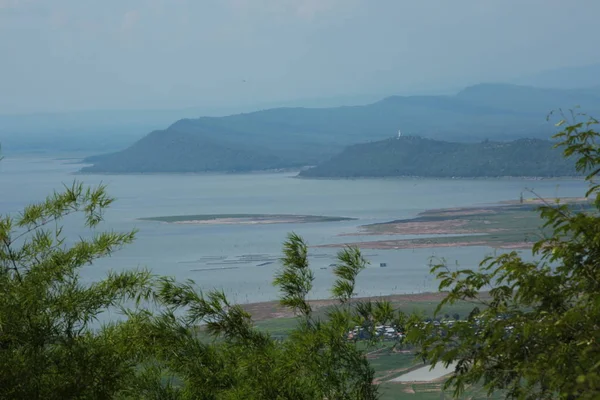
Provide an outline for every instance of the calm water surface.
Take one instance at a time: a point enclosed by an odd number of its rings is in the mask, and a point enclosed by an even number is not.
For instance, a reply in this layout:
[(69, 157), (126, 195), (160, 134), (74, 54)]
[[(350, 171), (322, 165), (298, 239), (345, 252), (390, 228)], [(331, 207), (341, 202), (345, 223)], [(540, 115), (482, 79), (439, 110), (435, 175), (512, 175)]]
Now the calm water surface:
[[(157, 274), (194, 279), (202, 288), (221, 288), (235, 301), (248, 302), (276, 299), (277, 291), (270, 284), (278, 262), (262, 265), (275, 260), (280, 254), (281, 244), (287, 233), (293, 231), (303, 236), (310, 245), (341, 243), (349, 238), (338, 237), (340, 233), (355, 232), (359, 225), (415, 216), (427, 209), (485, 204), (518, 199), (522, 190), (533, 189), (541, 196), (582, 196), (586, 184), (578, 180), (531, 180), (509, 179), (471, 180), (404, 179), (316, 180), (295, 179), (293, 174), (197, 175), (73, 175), (81, 166), (68, 161), (37, 157), (6, 157), (0, 164), (0, 213), (14, 213), (30, 202), (42, 199), (53, 190), (78, 178), (88, 184), (107, 183), (109, 193), (118, 199), (106, 214), (106, 221), (102, 228), (123, 231), (138, 228), (136, 243), (81, 271), (84, 278), (90, 280), (102, 278), (111, 269), (119, 270), (141, 266), (150, 268)], [(365, 253), (373, 265), (361, 274), (358, 284), (359, 295), (378, 295), (394, 293), (410, 293), (434, 290), (437, 284), (427, 275), (431, 256), (443, 257), (464, 267), (474, 267), (483, 256), (494, 252), (490, 248), (468, 247), (406, 250), (369, 250)], [(256, 225), (183, 225), (138, 221), (142, 217), (189, 214), (222, 214), (228, 213), (301, 214), (352, 217), (358, 220), (330, 223)], [(316, 277), (312, 298), (329, 297), (327, 290), (333, 281), (331, 269), (322, 269), (333, 263), (336, 249), (313, 249), (311, 261)], [(81, 234), (80, 221), (68, 218), (66, 225), (69, 233)], [(352, 241), (371, 240), (375, 237), (351, 237)], [(378, 268), (380, 262), (387, 262), (388, 268)]]

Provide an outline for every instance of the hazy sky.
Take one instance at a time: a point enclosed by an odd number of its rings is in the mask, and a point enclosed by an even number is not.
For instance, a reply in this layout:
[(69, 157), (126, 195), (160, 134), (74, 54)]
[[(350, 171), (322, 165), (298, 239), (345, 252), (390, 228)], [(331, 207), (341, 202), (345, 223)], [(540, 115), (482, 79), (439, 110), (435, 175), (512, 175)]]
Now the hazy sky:
[(200, 0), (0, 0), (0, 113), (89, 109), (148, 108), (173, 108), (193, 106), (242, 104), (355, 94), (401, 94), (409, 91), (453, 87), (484, 81), (498, 81), (549, 68), (600, 62), (597, 46), (600, 0)]

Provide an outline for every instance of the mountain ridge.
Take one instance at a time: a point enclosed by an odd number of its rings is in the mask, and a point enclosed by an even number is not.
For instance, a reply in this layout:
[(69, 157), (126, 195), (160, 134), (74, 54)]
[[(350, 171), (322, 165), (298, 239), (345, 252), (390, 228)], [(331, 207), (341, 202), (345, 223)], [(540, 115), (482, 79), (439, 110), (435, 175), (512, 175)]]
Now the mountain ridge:
[[(547, 112), (561, 107), (568, 108), (584, 102), (584, 111), (600, 111), (600, 90), (597, 96), (595, 89), (581, 90), (543, 89), (506, 84), (480, 84), (468, 87), (454, 96), (390, 96), (369, 105), (325, 108), (283, 107), (225, 116), (180, 119), (165, 129), (152, 132), (154, 140), (149, 142), (142, 139), (123, 151), (85, 160), (95, 165), (84, 168), (82, 172), (117, 172), (121, 173), (162, 172), (248, 171), (266, 169), (291, 168), (322, 163), (342, 151), (345, 147), (358, 143), (382, 140), (394, 135), (399, 131), (432, 139), (461, 142), (479, 142), (483, 140), (508, 141), (526, 137), (548, 139), (555, 131), (554, 126), (546, 121)], [(189, 153), (190, 148), (198, 150), (196, 162)], [(141, 142), (153, 144), (153, 148), (137, 145)], [(182, 158), (177, 154), (176, 147), (186, 157)], [(173, 136), (176, 132), (179, 138), (174, 144)], [(212, 152), (202, 150), (203, 145)]]
[(570, 66), (550, 69), (522, 76), (511, 81), (511, 83), (518, 85), (525, 85), (543, 88), (556, 88), (561, 89), (584, 88), (600, 85), (600, 63), (595, 63), (586, 65)]
[(299, 176), (309, 178), (399, 177), (453, 178), (500, 177), (546, 177), (577, 176), (573, 160), (564, 158), (560, 149), (554, 148), (554, 142), (540, 139), (525, 138), (507, 142), (486, 141), (479, 143), (463, 143), (442, 141), (414, 136), (408, 136), (349, 146), (342, 152), (329, 160), (314, 167), (300, 172)]

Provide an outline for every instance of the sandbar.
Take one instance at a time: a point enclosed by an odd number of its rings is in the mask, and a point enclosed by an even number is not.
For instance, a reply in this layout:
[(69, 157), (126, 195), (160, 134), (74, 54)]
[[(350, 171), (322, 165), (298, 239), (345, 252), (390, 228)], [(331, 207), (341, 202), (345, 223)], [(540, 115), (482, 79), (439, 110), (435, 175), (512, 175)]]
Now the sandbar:
[(337, 222), (354, 220), (354, 218), (331, 216), (301, 215), (275, 214), (205, 214), (201, 215), (188, 215), (162, 216), (143, 218), (139, 220), (161, 222), (175, 224), (212, 225), (243, 225), (274, 224), (308, 223), (327, 222)]

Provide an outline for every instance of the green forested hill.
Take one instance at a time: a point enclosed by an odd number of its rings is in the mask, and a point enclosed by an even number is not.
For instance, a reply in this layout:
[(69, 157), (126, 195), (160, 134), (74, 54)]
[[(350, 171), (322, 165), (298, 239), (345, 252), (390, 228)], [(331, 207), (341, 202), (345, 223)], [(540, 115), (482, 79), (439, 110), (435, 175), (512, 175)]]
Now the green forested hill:
[(500, 141), (514, 140), (522, 137), (549, 138), (554, 131), (553, 125), (546, 122), (547, 112), (560, 107), (568, 108), (578, 105), (595, 115), (594, 110), (600, 111), (600, 93), (596, 90), (568, 90), (546, 89), (500, 84), (483, 84), (467, 88), (454, 96), (393, 96), (369, 105), (331, 108), (280, 108), (223, 117), (206, 117), (180, 120), (164, 130), (153, 132), (123, 151), (106, 156), (87, 159), (95, 165), (83, 169), (89, 172), (187, 172), (256, 170), (318, 164), (330, 158), (352, 144), (381, 140), (395, 135), (399, 129), (406, 134), (442, 140), (465, 142), (479, 142), (486, 139)]
[(380, 177), (403, 176), (438, 177), (480, 177), (525, 176), (547, 177), (576, 175), (573, 161), (563, 158), (560, 150), (553, 148), (552, 142), (538, 139), (522, 139), (510, 142), (499, 142), (465, 143), (447, 142), (417, 137), (404, 137), (351, 146), (337, 156), (313, 168), (301, 172), (300, 176), (309, 177)]
[[(193, 172), (235, 171), (264, 170), (278, 168), (285, 164), (278, 156), (270, 152), (263, 151), (259, 148), (246, 146), (236, 146), (232, 144), (214, 142), (201, 136), (175, 130), (165, 131), (156, 131), (146, 136), (124, 151), (117, 153), (88, 158), (94, 165), (82, 169), (83, 172), (103, 172), (112, 173), (149, 172), (180, 173)], [(291, 161), (287, 166), (294, 166)]]

